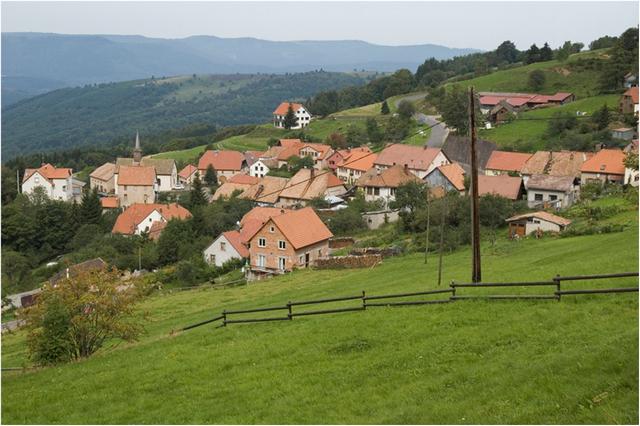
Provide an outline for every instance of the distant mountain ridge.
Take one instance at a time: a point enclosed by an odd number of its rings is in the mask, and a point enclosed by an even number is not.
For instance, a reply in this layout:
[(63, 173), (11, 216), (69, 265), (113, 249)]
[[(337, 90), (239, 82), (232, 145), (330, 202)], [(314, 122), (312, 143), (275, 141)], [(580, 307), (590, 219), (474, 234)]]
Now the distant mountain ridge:
[(45, 33), (2, 33), (2, 86), (3, 105), (57, 88), (104, 82), (113, 82), (174, 75), (194, 74), (272, 73), (301, 72), (319, 69), (342, 72), (357, 69), (376, 71), (394, 71), (400, 68), (415, 68), (427, 58), (444, 59), (476, 52), (477, 49), (452, 48), (431, 44), (404, 46), (383, 46), (361, 41), (271, 41), (252, 38), (223, 38), (212, 36), (195, 36), (179, 39), (163, 39), (132, 35), (72, 35)]

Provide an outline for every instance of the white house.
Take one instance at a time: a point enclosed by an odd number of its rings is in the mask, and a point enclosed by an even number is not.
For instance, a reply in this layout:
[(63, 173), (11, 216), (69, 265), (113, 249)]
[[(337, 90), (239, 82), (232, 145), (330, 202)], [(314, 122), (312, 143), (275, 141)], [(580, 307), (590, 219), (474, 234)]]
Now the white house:
[(411, 182), (421, 183), (421, 180), (410, 171), (406, 166), (397, 165), (383, 170), (373, 167), (368, 171), (356, 182), (356, 186), (364, 192), (365, 200), (373, 202), (379, 200), (383, 200), (386, 208), (390, 202), (394, 201), (397, 188), (404, 184)]
[(150, 232), (155, 224), (167, 222), (172, 219), (179, 219), (183, 220), (192, 216), (188, 210), (176, 203), (170, 204), (143, 204), (137, 203), (131, 205), (119, 215), (112, 229), (112, 233), (116, 233), (128, 235), (139, 235)]
[(284, 120), (290, 105), (293, 110), (297, 119), (297, 124), (290, 129), (300, 129), (305, 127), (309, 125), (311, 118), (310, 114), (303, 105), (298, 103), (282, 102), (276, 109), (273, 113), (273, 122), (275, 127), (283, 129), (284, 127)]
[(261, 178), (267, 175), (271, 169), (271, 167), (277, 166), (277, 160), (265, 159), (261, 158), (254, 162), (249, 168), (249, 176)]
[(249, 254), (248, 248), (241, 242), (241, 235), (239, 231), (234, 230), (232, 231), (228, 231), (223, 233), (210, 244), (203, 252), (205, 261), (210, 264), (220, 267), (231, 259), (241, 259), (248, 258)]
[(47, 163), (36, 169), (26, 169), (23, 177), (22, 186), (22, 193), (27, 194), (33, 193), (36, 188), (42, 188), (44, 192), (50, 199), (54, 200), (71, 201), (74, 197), (73, 188), (72, 169), (68, 168), (57, 168)]
[(527, 196), (527, 203), (530, 208), (539, 208), (547, 205), (558, 209), (570, 207), (578, 196), (578, 188), (575, 184), (575, 178), (570, 176), (531, 175), (526, 184)]

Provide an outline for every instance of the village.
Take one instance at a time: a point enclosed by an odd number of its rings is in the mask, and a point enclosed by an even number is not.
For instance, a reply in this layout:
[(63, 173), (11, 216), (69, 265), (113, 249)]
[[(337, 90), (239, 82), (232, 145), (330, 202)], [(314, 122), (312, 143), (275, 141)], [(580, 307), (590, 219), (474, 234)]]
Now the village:
[[(470, 165), (461, 139), (440, 148), (389, 143), (377, 152), (366, 146), (335, 150), (328, 144), (306, 142), (300, 139), (279, 139), (265, 151), (208, 150), (203, 153), (196, 164), (188, 164), (178, 171), (175, 160), (143, 156), (139, 137), (136, 133), (131, 158), (118, 158), (95, 169), (89, 176), (89, 186), (76, 179), (71, 169), (44, 164), (39, 168), (25, 170), (21, 187), (23, 194), (33, 193), (38, 188), (52, 199), (80, 202), (83, 191), (97, 191), (103, 211), (120, 211), (112, 230), (112, 234), (145, 235), (156, 241), (169, 221), (191, 218), (190, 210), (179, 204), (158, 202), (163, 195), (191, 191), (195, 181), (212, 180), (216, 183), (212, 190), (202, 188), (209, 202), (234, 197), (251, 201), (255, 207), (233, 227), (218, 235), (211, 235), (211, 242), (201, 255), (208, 264), (220, 267), (233, 260), (241, 262), (247, 280), (255, 280), (314, 266), (320, 260), (330, 257), (333, 235), (317, 213), (329, 215), (347, 207), (357, 194), (380, 208), (362, 214), (368, 228), (374, 230), (386, 223), (398, 220), (399, 210), (393, 207), (396, 191), (404, 185), (417, 182), (429, 188), (427, 198), (437, 199), (451, 193), (468, 194)], [(634, 129), (614, 129), (613, 136), (628, 142), (623, 149), (601, 148), (595, 152), (562, 151), (513, 152), (481, 147), (478, 184), (479, 197), (490, 194), (514, 201), (525, 201), (530, 211), (506, 219), (509, 238), (522, 238), (528, 235), (540, 236), (544, 232), (561, 232), (572, 223), (561, 214), (579, 200), (581, 188), (592, 183), (639, 186), (639, 170), (624, 165), (627, 154), (638, 154), (638, 139)], [(480, 92), (479, 104), (486, 117), (488, 127), (499, 125), (507, 114), (574, 101), (571, 93), (561, 93), (551, 96), (533, 94)], [(303, 129), (314, 119), (301, 103), (282, 102), (273, 112), (273, 127), (280, 128)], [(638, 115), (638, 88), (630, 77), (629, 87), (620, 100), (620, 112)], [(293, 158), (304, 164), (290, 177), (283, 177), (271, 172), (290, 169)]]

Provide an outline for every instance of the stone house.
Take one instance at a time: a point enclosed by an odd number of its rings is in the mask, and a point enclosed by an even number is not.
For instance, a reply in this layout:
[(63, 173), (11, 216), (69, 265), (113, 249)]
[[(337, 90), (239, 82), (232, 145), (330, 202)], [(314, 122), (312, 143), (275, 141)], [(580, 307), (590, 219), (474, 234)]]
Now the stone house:
[(154, 167), (132, 166), (118, 166), (118, 173), (115, 178), (116, 194), (120, 202), (120, 206), (125, 208), (133, 204), (139, 203), (144, 204), (151, 204), (155, 203), (156, 192), (157, 188), (156, 176)]
[(624, 162), (626, 155), (621, 149), (602, 149), (582, 165), (581, 172), (581, 184), (596, 182), (613, 182), (624, 183), (625, 169)]
[(528, 180), (526, 184), (527, 196), (527, 203), (530, 208), (547, 208), (552, 207), (557, 209), (570, 207), (578, 198), (578, 188), (576, 184), (577, 179), (571, 176), (532, 175)]
[(380, 200), (384, 201), (384, 206), (387, 208), (390, 202), (395, 201), (395, 196), (397, 188), (404, 184), (411, 182), (422, 183), (420, 179), (409, 170), (408, 166), (396, 165), (389, 168), (381, 169), (373, 167), (363, 175), (355, 184), (364, 194), (366, 201), (374, 202)]
[(96, 168), (89, 176), (90, 189), (97, 189), (98, 193), (104, 195), (115, 193), (115, 176), (117, 168), (116, 164), (108, 162)]
[(558, 233), (562, 231), (571, 224), (571, 220), (543, 211), (522, 214), (511, 217), (505, 220), (509, 225), (508, 230), (510, 238), (519, 237), (523, 237), (530, 234), (538, 232), (553, 232)]
[(464, 179), (465, 173), (462, 167), (457, 162), (445, 165), (436, 167), (424, 178), (425, 183), (431, 188), (440, 187), (444, 189), (444, 192), (455, 191), (459, 192), (461, 195), (465, 193)]

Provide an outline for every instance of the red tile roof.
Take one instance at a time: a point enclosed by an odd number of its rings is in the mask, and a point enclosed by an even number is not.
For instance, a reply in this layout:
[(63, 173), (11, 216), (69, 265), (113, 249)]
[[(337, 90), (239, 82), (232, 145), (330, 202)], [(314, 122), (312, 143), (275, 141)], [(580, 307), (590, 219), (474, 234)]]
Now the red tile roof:
[(117, 184), (120, 185), (143, 186), (153, 186), (156, 179), (155, 167), (131, 166), (119, 166), (118, 173)]
[(621, 175), (625, 175), (625, 168), (624, 164), (625, 154), (622, 150), (616, 149), (602, 149), (591, 158), (582, 164), (581, 172), (610, 174)]
[(267, 221), (271, 217), (285, 213), (285, 212), (289, 210), (279, 208), (265, 207), (255, 207), (244, 215), (240, 221), (240, 223), (243, 227), (249, 221), (257, 221), (263, 223)]
[(37, 171), (40, 175), (49, 180), (54, 179), (65, 179), (72, 175), (72, 168), (57, 168), (50, 164), (47, 163), (36, 169), (26, 169), (23, 178), (23, 182), (27, 180), (30, 177)]
[(461, 191), (465, 189), (464, 184), (464, 171), (461, 166), (457, 163), (451, 163), (451, 164), (440, 166), (437, 168), (458, 191)]
[(231, 231), (227, 231), (222, 233), (222, 234), (233, 247), (241, 257), (246, 258), (250, 255), (247, 247), (244, 243), (248, 241), (243, 241), (242, 237), (241, 232), (236, 230)]
[(338, 166), (348, 169), (356, 170), (364, 172), (372, 168), (378, 155), (370, 152), (362, 151), (357, 151), (349, 154), (344, 159)]
[(486, 164), (485, 169), (493, 170), (521, 172), (520, 171), (529, 158), (533, 155), (529, 153), (527, 153), (500, 151), (493, 151)]
[(491, 176), (479, 175), (478, 178), (478, 192), (479, 196), (490, 194), (498, 195), (513, 200), (517, 200), (522, 183), (522, 178), (518, 177), (513, 177), (506, 175)]
[(624, 96), (629, 96), (631, 97), (634, 104), (638, 104), (639, 102), (639, 87), (635, 86), (628, 89), (628, 90), (624, 92)]
[(511, 222), (532, 217), (538, 218), (543, 220), (563, 226), (567, 226), (571, 224), (571, 220), (543, 211), (536, 211), (538, 212), (527, 213), (514, 216), (509, 218), (504, 221)]
[(388, 146), (379, 153), (377, 158), (375, 164), (386, 166), (401, 165), (401, 166), (408, 165), (409, 169), (420, 170), (428, 170), (438, 154), (443, 151), (439, 148), (430, 148), (401, 144), (393, 144)]
[(300, 139), (279, 139), (278, 144), (279, 146), (286, 147), (286, 148), (296, 146), (300, 146), (304, 145), (304, 142)]
[(286, 115), (288, 111), (289, 106), (290, 104), (294, 112), (298, 111), (302, 106), (303, 108), (302, 104), (297, 103), (283, 102), (273, 111), (274, 116), (275, 115)]
[(244, 174), (236, 174), (227, 180), (227, 183), (231, 183), (246, 184), (252, 185), (258, 183), (259, 179), (260, 178)]
[(245, 158), (243, 153), (236, 151), (225, 151), (211, 150), (205, 152), (199, 160), (198, 164), (198, 168), (201, 172), (205, 172), (209, 165), (212, 165), (216, 171), (241, 171)]
[(422, 182), (419, 178), (410, 171), (400, 165), (396, 165), (380, 171), (380, 172), (374, 167), (361, 176), (356, 183), (356, 186), (361, 187), (379, 187), (396, 188), (408, 182)]
[(119, 208), (119, 201), (118, 197), (104, 197), (100, 199), (102, 207), (103, 208), (105, 209), (110, 208)]
[(191, 217), (191, 214), (188, 210), (176, 203), (168, 204), (148, 204), (134, 203), (118, 216), (111, 232), (131, 235), (135, 233), (135, 228), (156, 209), (167, 222), (173, 218), (180, 219), (185, 219)]
[(110, 180), (113, 176), (117, 169), (116, 164), (107, 162), (94, 170), (90, 175), (91, 178), (100, 179), (98, 180), (106, 181)]
[(198, 171), (198, 169), (195, 165), (189, 164), (188, 164), (180, 171), (178, 175), (182, 178), (184, 179), (188, 179), (191, 175), (197, 171)]
[(325, 241), (334, 236), (310, 206), (299, 210), (291, 210), (285, 213), (271, 218), (264, 226), (268, 226), (272, 221), (296, 250), (320, 242)]

